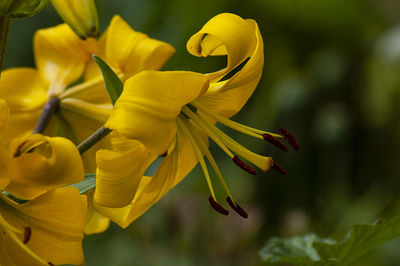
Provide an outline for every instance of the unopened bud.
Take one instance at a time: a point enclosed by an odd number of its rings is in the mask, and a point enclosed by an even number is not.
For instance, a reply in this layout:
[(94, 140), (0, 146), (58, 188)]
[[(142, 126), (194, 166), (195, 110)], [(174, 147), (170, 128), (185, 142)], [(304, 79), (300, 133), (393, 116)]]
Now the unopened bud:
[(96, 37), (98, 34), (98, 18), (95, 4), (93, 0), (51, 0), (55, 8), (61, 17), (81, 39), (85, 39), (88, 37)]

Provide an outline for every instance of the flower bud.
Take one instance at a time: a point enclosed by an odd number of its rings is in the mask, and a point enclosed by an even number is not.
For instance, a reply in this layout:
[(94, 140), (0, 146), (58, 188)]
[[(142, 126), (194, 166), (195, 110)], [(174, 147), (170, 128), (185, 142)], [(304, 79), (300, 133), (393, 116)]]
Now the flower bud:
[(55, 8), (61, 17), (74, 31), (81, 39), (85, 39), (88, 37), (96, 37), (98, 33), (98, 18), (94, 0), (51, 0)]
[(37, 13), (47, 6), (49, 4), (50, 0), (1, 0), (0, 3), (0, 17), (17, 18), (29, 17)]

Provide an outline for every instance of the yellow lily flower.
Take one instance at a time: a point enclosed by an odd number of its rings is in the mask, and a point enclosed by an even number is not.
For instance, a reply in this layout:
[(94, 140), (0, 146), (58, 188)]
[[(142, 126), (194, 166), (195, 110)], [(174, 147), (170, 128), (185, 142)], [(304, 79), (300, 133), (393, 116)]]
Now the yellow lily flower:
[[(252, 20), (245, 20), (233, 14), (224, 13), (213, 18), (197, 33), (188, 41), (187, 48), (192, 54), (200, 56), (217, 55), (227, 55), (227, 68), (205, 75), (197, 73), (180, 71), (168, 72), (144, 71), (132, 77), (125, 82), (124, 89), (113, 110), (105, 126), (129, 140), (131, 146), (127, 149), (101, 150), (97, 151), (97, 182), (94, 197), (94, 205), (97, 210), (123, 227), (127, 226), (135, 219), (140, 216), (189, 173), (197, 163), (201, 164), (211, 195), (209, 199), (212, 207), (223, 214), (229, 213), (218, 203), (203, 156), (207, 158), (226, 191), (228, 204), (243, 217), (247, 217), (246, 213), (235, 201), (219, 169), (208, 148), (207, 138), (210, 137), (238, 166), (255, 175), (257, 171), (242, 161), (239, 155), (265, 172), (272, 168), (284, 174), (285, 170), (273, 161), (271, 157), (258, 155), (246, 149), (215, 126), (216, 121), (238, 131), (260, 139), (264, 139), (286, 151), (286, 146), (276, 138), (283, 137), (288, 139), (294, 148), (299, 149), (296, 141), (287, 130), (282, 129), (282, 135), (275, 134), (251, 128), (232, 121), (228, 118), (240, 110), (254, 91), (262, 74), (263, 60), (263, 41), (256, 22)], [(137, 167), (137, 162), (145, 166), (167, 151), (167, 155), (153, 177), (142, 176), (146, 168)]]
[(0, 193), (0, 265), (50, 265), (71, 264), (80, 265), (83, 261), (83, 253), (81, 244), (83, 237), (83, 230), (85, 221), (87, 204), (86, 203), (86, 196), (82, 196), (76, 188), (69, 187), (65, 187), (47, 192), (27, 203), (19, 204)]
[[(34, 37), (34, 52), (37, 69), (31, 68), (13, 68), (3, 72), (0, 82), (0, 98), (5, 99), (10, 107), (9, 129), (5, 134), (9, 142), (11, 138), (29, 136), (32, 132), (44, 106), (52, 98), (56, 100), (56, 117), (52, 118), (44, 133), (51, 136), (56, 134), (56, 123), (60, 124), (68, 137), (77, 143), (84, 140), (105, 122), (112, 108), (111, 102), (105, 89), (101, 74), (96, 65), (91, 59), (91, 54), (96, 53), (112, 66), (114, 70), (123, 81), (134, 74), (147, 69), (159, 69), (174, 52), (174, 48), (168, 44), (151, 38), (130, 28), (119, 16), (115, 16), (106, 31), (98, 41), (91, 39), (84, 41), (78, 38), (66, 24), (37, 31)], [(95, 157), (93, 152), (89, 151), (84, 157), (85, 161), (85, 171), (92, 172), (96, 168), (94, 160), (90, 161), (90, 157)], [(83, 76), (84, 82), (77, 85), (69, 86)], [(101, 141), (96, 147), (108, 147), (106, 141)]]
[[(81, 264), (83, 260), (83, 254), (81, 245), (87, 209), (86, 196), (81, 196), (77, 188), (67, 187), (55, 189), (56, 187), (78, 182), (83, 179), (83, 166), (78, 152), (73, 143), (65, 139), (44, 137), (38, 133), (26, 139), (20, 139), (12, 141), (10, 149), (0, 144), (0, 265), (45, 265), (68, 264)], [(6, 102), (0, 98), (0, 134), (8, 125), (8, 108)], [(4, 189), (21, 199), (34, 199), (20, 205), (2, 193)]]

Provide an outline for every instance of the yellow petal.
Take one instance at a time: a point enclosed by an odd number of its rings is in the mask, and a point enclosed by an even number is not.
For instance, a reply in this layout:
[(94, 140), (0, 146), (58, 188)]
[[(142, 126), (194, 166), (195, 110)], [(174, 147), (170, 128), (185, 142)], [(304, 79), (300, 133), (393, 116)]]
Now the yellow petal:
[(88, 210), (84, 232), (88, 235), (91, 234), (95, 234), (104, 232), (109, 226), (110, 222), (110, 219), (104, 216), (97, 211), (93, 205), (93, 199), (94, 189), (93, 189), (87, 193), (88, 201)]
[(120, 16), (114, 16), (107, 30), (105, 38), (105, 60), (113, 67), (122, 72), (125, 76), (129, 77), (143, 70), (158, 70), (176, 50), (170, 45), (164, 42), (149, 38), (148, 36), (142, 33), (134, 31)]
[[(228, 64), (226, 68), (216, 72), (208, 74), (210, 78), (211, 82), (209, 90), (197, 101), (210, 111), (218, 113), (223, 116), (230, 117), (239, 111), (247, 101), (254, 91), (261, 77), (264, 58), (262, 37), (255, 21), (251, 20), (244, 20), (238, 16), (233, 14), (224, 13), (216, 16), (206, 23), (200, 31), (191, 37), (187, 44), (187, 48), (190, 53), (196, 56), (221, 55), (227, 55)], [(227, 74), (243, 63), (244, 65), (239, 71), (227, 80), (221, 80)], [(246, 58), (249, 61), (245, 62)]]
[(0, 98), (0, 144), (6, 145), (7, 142), (5, 141), (6, 135), (6, 131), (8, 127), (9, 119), (9, 109), (7, 104), (5, 100)]
[(35, 33), (34, 40), (34, 45), (35, 59), (38, 70), (43, 81), (49, 88), (51, 95), (57, 95), (63, 91), (66, 87), (68, 85), (79, 78), (82, 74), (86, 63), (90, 58), (90, 54), (96, 51), (97, 47), (94, 39), (89, 39), (85, 41), (80, 40), (66, 24), (62, 24), (51, 28), (40, 30)]
[[(120, 152), (112, 150), (101, 150), (97, 151), (96, 156), (97, 167), (96, 174), (96, 190), (94, 195), (94, 199), (97, 204), (107, 207), (123, 207), (129, 204), (133, 199), (138, 188), (141, 179), (145, 171), (149, 165), (157, 156), (145, 148), (145, 146), (138, 141), (132, 141), (135, 142), (135, 147), (125, 152)], [(132, 143), (128, 143), (127, 145), (132, 145)]]
[(127, 138), (138, 140), (155, 153), (161, 155), (167, 150), (176, 133), (176, 118), (179, 114), (182, 106), (190, 102), (204, 93), (209, 84), (208, 80), (204, 75), (192, 72), (177, 71), (171, 72), (144, 71), (127, 80), (124, 85), (124, 89), (120, 97), (117, 101), (105, 127), (115, 130)]
[(82, 181), (84, 175), (82, 162), (78, 151), (73, 143), (65, 138), (57, 137), (51, 138), (36, 134), (27, 139), (16, 139), (11, 144), (11, 150), (14, 157), (12, 161), (12, 180), (6, 190), (18, 198), (25, 199), (32, 199), (45, 192), (56, 187), (76, 183)]
[(150, 177), (144, 176), (141, 180), (138, 190), (133, 201), (127, 206), (123, 208), (108, 208), (97, 205), (95, 205), (96, 209), (102, 214), (121, 226), (121, 227), (125, 228), (149, 209), (154, 204), (160, 199), (172, 188), (180, 182), (194, 167), (198, 161), (191, 144), (186, 136), (181, 133), (178, 128), (176, 141), (174, 150), (165, 158), (154, 176)]
[(10, 109), (9, 126), (3, 129), (2, 136), (2, 142), (7, 142), (12, 138), (30, 135), (48, 98), (47, 93), (47, 88), (42, 83), (37, 71), (31, 68), (12, 68), (2, 72), (2, 75), (0, 81), (0, 98), (3, 98), (7, 103)]
[[(86, 196), (81, 196), (76, 188), (68, 187), (64, 187), (46, 193), (30, 202), (20, 205), (4, 198), (0, 201), (0, 212), (8, 223), (12, 226), (21, 230), (21, 232), (25, 232), (25, 228), (30, 228), (31, 233), (26, 245), (29, 249), (46, 262), (50, 262), (55, 265), (64, 264), (80, 264), (83, 260), (83, 254), (81, 245), (87, 209)], [(3, 237), (3, 232), (0, 241), (2, 248), (15, 265), (38, 265), (37, 260), (32, 259), (28, 260), (26, 254), (16, 247), (15, 242), (8, 237)], [(21, 241), (26, 240), (23, 233), (18, 236)], [(5, 265), (11, 265), (2, 262), (4, 256), (0, 256), (0, 264)]]
[[(62, 126), (62, 128), (67, 137), (71, 139), (77, 144), (81, 143), (83, 141), (104, 124), (112, 110), (112, 103), (104, 104), (96, 104), (72, 98), (68, 98), (61, 100), (59, 113), (57, 117)], [(83, 154), (82, 159), (84, 164), (85, 172), (94, 172), (96, 169), (95, 154), (98, 149), (106, 149), (110, 148), (108, 141), (108, 136), (99, 142), (89, 150)]]
[(37, 71), (32, 68), (11, 68), (2, 72), (0, 83), (0, 97), (7, 101), (9, 106), (12, 111), (31, 111), (43, 107), (48, 98), (47, 93), (47, 89), (41, 81)]
[(6, 188), (9, 183), (11, 179), (11, 157), (9, 153), (4, 147), (0, 146), (0, 191)]

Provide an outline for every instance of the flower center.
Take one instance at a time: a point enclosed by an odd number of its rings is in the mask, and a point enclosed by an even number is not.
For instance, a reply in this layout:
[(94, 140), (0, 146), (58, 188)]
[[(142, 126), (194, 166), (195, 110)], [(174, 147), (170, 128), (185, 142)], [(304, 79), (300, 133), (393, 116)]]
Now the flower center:
[(271, 168), (282, 174), (286, 174), (286, 170), (280, 166), (270, 157), (263, 156), (255, 153), (244, 147), (215, 126), (210, 120), (218, 122), (235, 130), (253, 137), (264, 140), (274, 145), (284, 151), (288, 151), (287, 146), (278, 139), (283, 137), (295, 150), (299, 150), (299, 145), (291, 133), (286, 129), (280, 128), (280, 134), (271, 133), (252, 128), (230, 120), (230, 119), (209, 111), (197, 103), (194, 102), (182, 107), (181, 113), (178, 117), (177, 121), (179, 128), (183, 130), (189, 138), (203, 171), (205, 177), (211, 194), (209, 198), (210, 205), (218, 212), (227, 216), (229, 212), (218, 203), (214, 191), (210, 177), (204, 158), (205, 155), (217, 176), (228, 196), (227, 201), (231, 208), (241, 216), (247, 219), (247, 214), (235, 201), (215, 161), (208, 148), (206, 140), (202, 137), (196, 128), (196, 126), (202, 129), (232, 160), (237, 165), (244, 170), (254, 175), (257, 174), (257, 170), (240, 159), (240, 156), (265, 172)]

